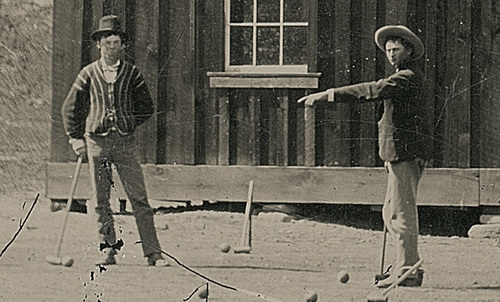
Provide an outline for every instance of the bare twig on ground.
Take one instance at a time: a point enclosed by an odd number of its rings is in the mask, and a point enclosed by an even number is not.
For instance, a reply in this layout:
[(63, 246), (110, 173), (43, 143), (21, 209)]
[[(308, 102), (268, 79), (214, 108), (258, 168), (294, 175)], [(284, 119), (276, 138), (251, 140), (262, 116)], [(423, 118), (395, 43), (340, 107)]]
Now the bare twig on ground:
[(183, 264), (179, 261), (173, 256), (155, 246), (143, 241), (137, 241), (136, 244), (144, 244), (150, 247), (167, 256), (176, 262), (180, 266), (205, 280), (217, 285), (221, 287), (232, 291), (239, 292), (258, 298), (262, 299), (269, 302), (282, 302), (282, 301), (274, 298), (265, 296), (262, 294), (242, 289), (238, 289), (238, 288), (226, 285), (209, 278)]
[(22, 230), (32, 212), (38, 200), (39, 194), (37, 194), (28, 212), (25, 217), (25, 218), (20, 221), (20, 224), (18, 229), (12, 238), (5, 246), (0, 253), (0, 257), (4, 256), (3, 255), (10, 246), (15, 240)]

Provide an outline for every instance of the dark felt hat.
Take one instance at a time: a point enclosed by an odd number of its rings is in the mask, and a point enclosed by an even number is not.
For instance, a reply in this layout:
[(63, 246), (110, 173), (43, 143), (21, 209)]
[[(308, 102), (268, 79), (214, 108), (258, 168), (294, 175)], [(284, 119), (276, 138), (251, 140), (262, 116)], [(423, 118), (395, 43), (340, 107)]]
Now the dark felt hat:
[(389, 25), (379, 28), (375, 33), (375, 41), (378, 47), (383, 51), (385, 51), (385, 45), (388, 37), (394, 36), (401, 37), (405, 39), (412, 44), (414, 49), (412, 57), (414, 61), (419, 58), (423, 55), (425, 50), (422, 42), (420, 38), (416, 35), (408, 28), (402, 25)]
[(91, 36), (92, 40), (97, 41), (101, 38), (103, 34), (110, 33), (115, 34), (121, 37), (124, 42), (128, 40), (128, 35), (122, 31), (121, 27), (121, 23), (118, 17), (114, 15), (108, 15), (101, 18), (99, 22), (99, 29), (92, 32)]

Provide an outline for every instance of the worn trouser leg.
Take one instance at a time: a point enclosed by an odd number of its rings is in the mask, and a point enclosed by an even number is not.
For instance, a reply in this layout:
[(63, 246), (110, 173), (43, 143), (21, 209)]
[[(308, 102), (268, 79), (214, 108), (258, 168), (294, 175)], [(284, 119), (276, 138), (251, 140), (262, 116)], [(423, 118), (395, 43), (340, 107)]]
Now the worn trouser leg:
[(112, 211), (110, 205), (110, 190), (112, 183), (112, 175), (111, 164), (106, 149), (106, 138), (102, 137), (91, 138), (87, 136), (87, 150), (91, 182), (93, 193), (92, 203), (95, 208), (95, 214), (90, 212), (98, 222), (98, 243), (108, 242), (110, 244), (114, 244), (116, 241), (116, 236)]
[[(139, 159), (136, 146), (135, 141), (133, 136), (121, 137), (121, 144), (117, 146), (113, 153), (117, 170), (126, 193), (132, 206), (141, 241), (145, 242), (160, 249), (160, 247), (154, 224), (154, 212), (148, 201), (147, 196), (142, 168), (139, 163)], [(154, 253), (158, 253), (158, 251), (146, 245), (142, 245), (144, 256), (148, 256)]]
[(395, 163), (386, 162), (386, 166), (388, 171), (388, 184), (386, 198), (383, 208), (383, 218), (389, 232), (392, 236), (396, 245), (396, 261), (393, 269), (397, 271), (403, 266), (411, 266), (419, 261), (418, 248), (418, 215), (416, 202), (417, 198), (418, 185), (425, 165), (423, 160), (417, 158), (412, 160)]

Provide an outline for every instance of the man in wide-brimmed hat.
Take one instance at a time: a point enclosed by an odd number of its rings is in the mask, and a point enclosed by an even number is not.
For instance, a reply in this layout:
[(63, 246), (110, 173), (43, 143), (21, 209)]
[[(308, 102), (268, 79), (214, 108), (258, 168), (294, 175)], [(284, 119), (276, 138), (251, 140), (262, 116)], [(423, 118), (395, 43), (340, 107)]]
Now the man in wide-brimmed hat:
[(137, 67), (122, 59), (124, 43), (128, 41), (128, 36), (121, 28), (120, 21), (117, 16), (110, 15), (100, 18), (99, 28), (91, 34), (91, 38), (96, 41), (101, 55), (100, 59), (84, 67), (77, 76), (62, 106), (63, 123), (71, 145), (76, 154), (88, 158), (92, 186), (94, 193), (92, 200), (97, 214), (100, 254), (95, 264), (102, 265), (111, 265), (116, 264), (115, 256), (120, 247), (117, 243), (112, 210), (110, 206), (110, 190), (113, 183), (111, 165), (115, 166), (133, 209), (141, 241), (149, 244), (143, 244), (142, 248), (149, 265), (158, 266), (167, 266), (168, 264), (158, 251), (159, 244), (154, 224), (154, 213), (148, 201), (143, 174), (135, 141), (135, 130), (154, 114), (154, 105), (142, 74)]
[[(331, 89), (306, 96), (297, 101), (312, 107), (317, 101), (342, 102), (363, 102), (380, 101), (378, 126), (379, 134), (379, 155), (385, 162), (385, 166), (388, 172), (388, 184), (386, 198), (383, 208), (383, 219), (388, 231), (393, 237), (396, 244), (396, 260), (390, 273), (385, 280), (377, 280), (377, 287), (387, 287), (412, 266), (419, 261), (417, 244), (418, 236), (418, 217), (416, 201), (418, 185), (428, 158), (427, 146), (429, 141), (424, 122), (425, 103), (422, 97), (423, 74), (419, 69), (415, 61), (424, 54), (424, 46), (420, 39), (407, 27), (399, 25), (390, 25), (378, 29), (375, 34), (376, 45), (384, 52), (390, 64), (395, 68), (395, 72), (389, 77), (377, 81), (362, 83)], [(407, 286), (420, 286), (422, 282), (423, 270), (419, 270), (400, 285)]]

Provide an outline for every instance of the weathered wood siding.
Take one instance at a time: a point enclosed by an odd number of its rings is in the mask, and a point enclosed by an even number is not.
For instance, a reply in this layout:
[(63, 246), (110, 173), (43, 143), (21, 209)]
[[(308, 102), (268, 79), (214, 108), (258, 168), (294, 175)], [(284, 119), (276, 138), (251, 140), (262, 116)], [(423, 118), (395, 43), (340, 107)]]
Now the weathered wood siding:
[[(257, 165), (288, 166), (312, 165), (323, 166), (355, 166), (374, 167), (382, 165), (377, 155), (376, 103), (356, 104), (331, 104), (318, 106), (311, 120), (315, 123), (314, 137), (307, 137), (304, 107), (295, 103), (299, 97), (315, 90), (287, 87), (249, 88), (211, 88), (207, 72), (224, 72), (224, 1), (192, 0), (188, 1), (132, 0), (126, 1), (54, 0), (53, 96), (51, 162), (64, 162), (75, 159), (62, 128), (60, 108), (73, 80), (80, 68), (98, 57), (97, 49), (89, 36), (103, 14), (116, 14), (122, 18), (125, 28), (132, 38), (132, 44), (126, 51), (126, 58), (136, 63), (144, 73), (155, 102), (158, 113), (139, 130), (142, 163), (156, 164)], [(426, 46), (426, 54), (419, 62), (425, 74), (425, 98), (433, 157), (432, 166), (437, 167), (500, 167), (498, 124), (498, 86), (490, 81), (498, 75), (498, 61), (495, 55), (497, 31), (495, 6), (489, 1), (415, 0), (312, 0), (310, 29), (315, 34), (309, 41), (309, 73), (321, 73), (318, 90), (377, 79), (391, 72), (383, 53), (376, 48), (373, 39), (374, 30), (386, 24), (405, 24), (421, 38)], [(308, 157), (306, 150), (314, 150), (313, 158)], [(305, 142), (314, 142), (314, 146), (307, 146)]]

